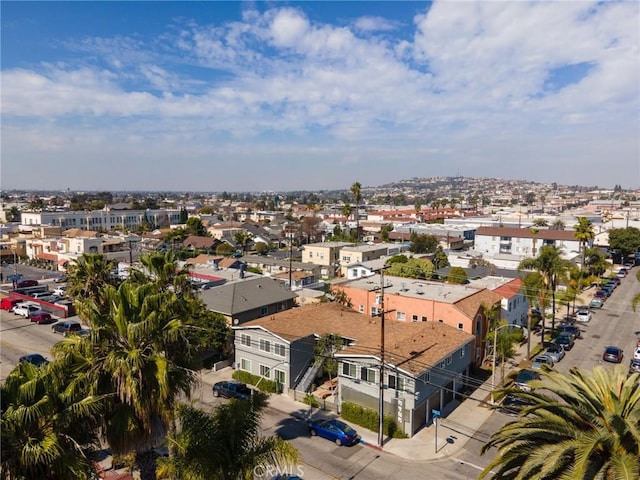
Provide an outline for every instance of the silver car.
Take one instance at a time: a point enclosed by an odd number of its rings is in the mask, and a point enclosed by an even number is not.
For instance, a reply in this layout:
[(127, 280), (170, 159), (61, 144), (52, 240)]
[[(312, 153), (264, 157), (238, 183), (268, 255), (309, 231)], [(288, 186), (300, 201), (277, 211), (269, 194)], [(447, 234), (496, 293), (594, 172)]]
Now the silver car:
[(550, 344), (544, 354), (552, 358), (554, 364), (559, 362), (565, 355), (565, 351), (563, 345), (554, 344)]

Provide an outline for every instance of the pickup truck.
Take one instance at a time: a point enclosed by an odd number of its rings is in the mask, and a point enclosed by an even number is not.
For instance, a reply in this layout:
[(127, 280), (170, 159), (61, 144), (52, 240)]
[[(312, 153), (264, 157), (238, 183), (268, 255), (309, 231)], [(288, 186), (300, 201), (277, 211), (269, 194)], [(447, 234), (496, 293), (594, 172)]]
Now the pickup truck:
[(212, 388), (214, 397), (220, 397), (241, 399), (245, 400), (250, 398), (252, 393), (251, 389), (246, 384), (232, 381), (222, 381), (214, 384)]
[(34, 313), (42, 311), (38, 306), (31, 304), (22, 303), (17, 305), (13, 307), (13, 313), (15, 314), (25, 316), (23, 317), (28, 318)]

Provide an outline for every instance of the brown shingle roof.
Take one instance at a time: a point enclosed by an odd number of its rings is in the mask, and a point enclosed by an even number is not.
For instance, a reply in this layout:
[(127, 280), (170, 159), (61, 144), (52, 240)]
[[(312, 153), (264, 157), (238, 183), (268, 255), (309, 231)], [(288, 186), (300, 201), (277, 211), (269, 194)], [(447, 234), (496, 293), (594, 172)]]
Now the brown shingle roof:
[(501, 297), (497, 294), (490, 290), (484, 289), (476, 293), (464, 298), (454, 303), (455, 306), (470, 318), (473, 318), (481, 308), (483, 304), (489, 307), (501, 301)]
[(194, 248), (207, 249), (211, 248), (216, 244), (217, 240), (211, 237), (204, 237), (192, 235), (186, 238), (183, 242), (183, 246), (190, 246)]
[[(355, 340), (353, 344), (341, 351), (339, 356), (373, 356), (379, 359), (381, 330), (381, 319), (359, 313), (335, 303), (320, 303), (287, 310), (274, 315), (243, 323), (238, 329), (250, 327), (261, 327), (289, 341), (314, 335), (320, 336), (327, 333), (336, 333), (345, 338)], [(385, 343), (386, 361), (414, 375), (418, 375), (425, 371), (427, 367), (436, 364), (472, 340), (474, 336), (439, 322), (427, 322), (409, 323), (387, 320), (385, 324)]]
[(555, 240), (576, 241), (575, 232), (572, 230), (560, 230), (538, 229), (535, 235), (532, 233), (532, 229), (528, 228), (506, 227), (479, 227), (476, 231), (476, 236), (480, 235), (489, 236), (500, 236), (522, 238), (534, 238), (546, 240)]

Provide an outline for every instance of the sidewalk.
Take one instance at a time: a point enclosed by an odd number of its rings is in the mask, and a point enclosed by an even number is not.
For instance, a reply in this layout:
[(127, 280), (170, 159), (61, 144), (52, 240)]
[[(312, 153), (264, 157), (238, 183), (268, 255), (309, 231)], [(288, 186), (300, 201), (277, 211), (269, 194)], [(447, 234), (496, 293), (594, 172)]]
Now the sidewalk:
[[(403, 439), (385, 439), (382, 450), (407, 460), (414, 461), (439, 460), (454, 456), (462, 449), (471, 437), (485, 442), (487, 438), (477, 438), (477, 432), (494, 411), (490, 407), (490, 393), (492, 389), (492, 382), (490, 378), (463, 401), (454, 401), (442, 410), (443, 417), (438, 420), (436, 440), (436, 427), (434, 423), (424, 427), (411, 438)], [(298, 419), (305, 420), (312, 418), (336, 416), (331, 412), (320, 410), (294, 400), (286, 395), (270, 395), (268, 402), (269, 407)], [(201, 401), (206, 401), (207, 394), (211, 395), (211, 385), (218, 381), (230, 379), (233, 372), (230, 366), (217, 372), (202, 371), (202, 390), (206, 392)], [(361, 436), (363, 444), (379, 450), (377, 433), (351, 423)], [(526, 358), (526, 344), (520, 346), (514, 359), (506, 364), (505, 377), (512, 371), (518, 369), (518, 365)], [(532, 348), (538, 340), (532, 338)]]

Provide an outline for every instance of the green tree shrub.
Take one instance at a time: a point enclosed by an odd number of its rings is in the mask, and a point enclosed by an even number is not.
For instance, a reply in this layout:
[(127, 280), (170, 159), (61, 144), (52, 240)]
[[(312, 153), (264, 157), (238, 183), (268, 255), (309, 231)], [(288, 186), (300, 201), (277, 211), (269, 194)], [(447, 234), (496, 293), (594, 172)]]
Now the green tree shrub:
[[(376, 411), (348, 402), (343, 402), (341, 414), (345, 420), (356, 424), (374, 432), (379, 431), (379, 415)], [(383, 420), (383, 433), (387, 436), (394, 438), (407, 438), (407, 435), (400, 429), (391, 416), (385, 416)]]
[(232, 374), (232, 378), (240, 382), (253, 385), (257, 385), (259, 381), (258, 389), (264, 392), (269, 393), (279, 393), (282, 389), (280, 385), (276, 382), (250, 373), (245, 371), (237, 370)]

